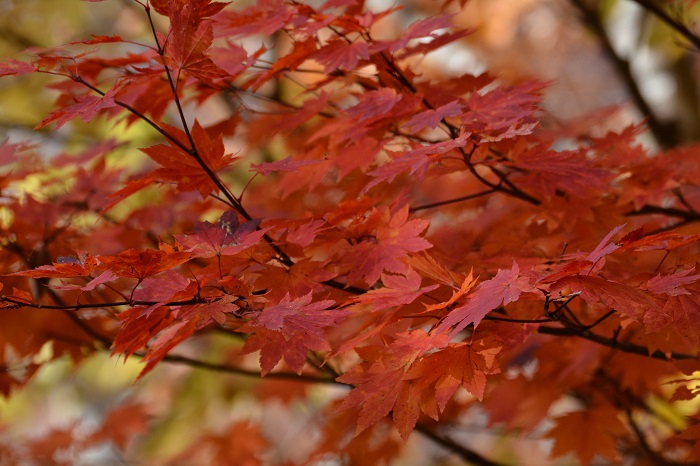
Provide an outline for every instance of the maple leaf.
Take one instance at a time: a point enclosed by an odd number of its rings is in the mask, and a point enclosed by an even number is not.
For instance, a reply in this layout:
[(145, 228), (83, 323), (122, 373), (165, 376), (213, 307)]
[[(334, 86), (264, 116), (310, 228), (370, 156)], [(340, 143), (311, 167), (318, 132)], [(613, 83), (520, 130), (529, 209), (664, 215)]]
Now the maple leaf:
[(281, 300), (279, 304), (266, 307), (254, 321), (257, 325), (284, 333), (303, 333), (306, 339), (305, 343), (310, 349), (323, 350), (330, 350), (323, 328), (336, 324), (345, 317), (345, 311), (329, 310), (327, 309), (335, 304), (332, 300), (317, 301), (312, 303), (312, 295), (310, 293), (303, 297), (293, 300), (287, 296)]
[(397, 92), (393, 89), (387, 88), (380, 88), (357, 96), (358, 103), (344, 110), (341, 115), (333, 121), (319, 127), (308, 141), (313, 142), (326, 137), (331, 140), (331, 144), (341, 146), (365, 139), (370, 135), (376, 139), (376, 133), (384, 133), (385, 130), (396, 126), (396, 120), (413, 115), (422, 105), (422, 99), (415, 95), (410, 95)]
[(120, 37), (116, 35), (107, 36), (101, 35), (92, 35), (93, 39), (78, 41), (70, 42), (63, 45), (65, 46), (82, 44), (80, 45), (91, 45), (105, 43), (117, 43), (125, 41)]
[(520, 135), (530, 134), (537, 122), (533, 115), (540, 100), (538, 93), (544, 86), (541, 82), (526, 82), (510, 88), (498, 87), (483, 94), (474, 92), (468, 102), (468, 110), (460, 117), (465, 130), (482, 135), (482, 141), (498, 141)]
[(371, 286), (379, 280), (381, 273), (385, 271), (401, 274), (408, 273), (408, 266), (400, 260), (404, 256), (410, 252), (418, 252), (430, 248), (432, 244), (418, 235), (428, 227), (429, 221), (421, 219), (408, 220), (409, 212), (407, 205), (393, 213), (387, 210), (383, 211), (382, 216), (383, 224), (378, 227), (373, 241), (362, 241), (351, 248), (343, 258), (343, 263), (347, 264), (351, 269), (348, 276), (348, 283), (355, 283), (361, 279)]
[(481, 401), (484, 395), (486, 384), (486, 375), (501, 372), (494, 362), (495, 356), (501, 351), (501, 347), (488, 347), (480, 348), (475, 344), (455, 343), (417, 360), (402, 380), (415, 380), (417, 388), (421, 390), (431, 387), (435, 390), (435, 399), (441, 412), (460, 386), (475, 396)]
[(146, 177), (127, 182), (123, 188), (109, 195), (113, 200), (105, 204), (99, 214), (103, 215), (113, 208), (118, 203), (135, 193), (153, 184), (155, 180), (151, 177)]
[(686, 295), (692, 294), (684, 286), (694, 283), (700, 280), (700, 275), (689, 275), (696, 270), (693, 268), (684, 270), (676, 272), (670, 275), (663, 276), (659, 274), (648, 280), (647, 285), (648, 290), (658, 294), (666, 294), (671, 296)]
[(617, 250), (620, 246), (614, 243), (609, 243), (612, 237), (620, 231), (626, 225), (624, 224), (616, 227), (608, 233), (605, 237), (596, 247), (591, 253), (586, 256), (585, 260), (592, 263), (596, 263), (605, 256)]
[[(280, 120), (280, 114), (269, 115), (259, 118), (255, 128), (250, 128), (251, 133), (249, 137), (267, 139), (281, 132), (285, 132), (298, 129), (302, 124), (320, 113), (329, 105), (330, 94), (324, 91), (317, 97), (306, 99), (300, 108), (292, 110), (286, 113), (285, 118)], [(290, 155), (283, 161), (279, 161), (261, 164), (251, 164), (251, 169), (266, 176), (270, 171), (292, 171), (307, 164), (320, 163), (322, 160), (300, 160), (298, 156), (294, 161)], [(275, 167), (272, 170), (267, 169)]]
[(14, 59), (10, 59), (0, 63), (0, 77), (7, 76), (19, 76), (31, 73), (37, 70), (37, 67), (29, 63), (23, 62)]
[(560, 456), (573, 451), (584, 466), (589, 465), (597, 454), (614, 461), (620, 457), (617, 451), (617, 438), (626, 432), (626, 428), (617, 417), (616, 411), (607, 406), (586, 409), (586, 411), (576, 411), (568, 413), (554, 419), (555, 425), (546, 435), (554, 439), (555, 443), (550, 455), (552, 457)]
[(265, 268), (265, 273), (256, 281), (256, 285), (268, 289), (268, 293), (264, 296), (269, 300), (274, 301), (281, 299), (286, 295), (295, 298), (307, 295), (309, 293), (318, 293), (323, 291), (325, 287), (322, 283), (335, 277), (337, 273), (325, 267), (325, 263), (304, 259), (295, 262), (295, 264), (287, 268), (276, 266), (269, 266)]
[(174, 347), (191, 337), (196, 331), (213, 324), (223, 325), (226, 319), (226, 315), (237, 311), (239, 307), (229, 301), (231, 297), (210, 303), (182, 306), (174, 309), (171, 315), (173, 320), (168, 320), (168, 326), (162, 329), (149, 343), (148, 349), (143, 359), (145, 366), (139, 374), (137, 380), (141, 378), (156, 366)]
[(452, 27), (453, 25), (451, 21), (453, 15), (443, 15), (441, 16), (434, 16), (418, 20), (410, 24), (402, 33), (398, 39), (389, 41), (375, 41), (373, 45), (373, 50), (387, 50), (395, 52), (405, 47), (411, 40), (426, 37), (434, 37), (435, 31)]
[(420, 272), (425, 276), (441, 284), (452, 287), (456, 287), (460, 282), (464, 282), (464, 277), (456, 273), (449, 270), (448, 268), (441, 264), (433, 257), (427, 253), (423, 252), (420, 254), (414, 254), (408, 257), (406, 262), (414, 269)]
[(512, 380), (508, 378), (502, 378), (487, 391), (483, 406), (488, 413), (490, 424), (505, 424), (506, 430), (519, 429), (526, 431), (532, 431), (546, 419), (553, 403), (561, 398), (561, 388), (556, 384), (535, 384), (532, 379), (520, 374)]
[[(207, 197), (211, 192), (218, 192), (218, 188), (207, 172), (192, 154), (184, 150), (179, 146), (168, 140), (168, 145), (155, 145), (141, 150), (163, 167), (154, 171), (152, 177), (159, 180), (176, 182), (178, 191), (199, 191), (203, 198)], [(191, 132), (197, 152), (203, 163), (215, 172), (229, 166), (235, 157), (225, 153), (222, 134), (212, 138), (199, 123), (195, 121)]]
[(228, 75), (217, 66), (206, 54), (213, 41), (213, 21), (203, 19), (216, 14), (229, 3), (212, 3), (208, 0), (187, 1), (178, 7), (173, 4), (168, 5), (169, 10), (167, 12), (171, 20), (170, 31), (165, 47), (166, 63), (172, 67), (177, 82), (181, 71), (185, 70), (200, 79), (206, 80), (224, 77)]
[(144, 313), (144, 307), (137, 306), (126, 310), (118, 315), (121, 322), (121, 328), (114, 340), (112, 346), (112, 354), (123, 354), (127, 358), (145, 346), (156, 334), (170, 325), (175, 320), (168, 307), (159, 307), (149, 313)]
[[(453, 291), (452, 297), (446, 302), (427, 306), (424, 313), (427, 314), (444, 309), (449, 308), (466, 294), (473, 289), (477, 281), (473, 276), (471, 270), (469, 275), (464, 278), (459, 290)], [(454, 279), (451, 276), (450, 279)]]
[(283, 28), (290, 20), (294, 12), (294, 8), (280, 0), (259, 0), (255, 6), (244, 9), (240, 11), (226, 11), (217, 16), (217, 27), (218, 35), (230, 37), (241, 36), (246, 36), (254, 34), (260, 34), (264, 36), (269, 36), (278, 30)]
[(367, 43), (360, 41), (355, 41), (349, 45), (344, 39), (337, 38), (325, 45), (309, 56), (310, 59), (313, 59), (324, 65), (324, 73), (330, 73), (341, 68), (347, 71), (355, 69), (359, 60), (365, 60), (369, 59), (369, 48)]
[(465, 303), (453, 309), (435, 328), (434, 334), (437, 335), (452, 327), (449, 338), (451, 339), (462, 330), (472, 323), (475, 329), (485, 316), (495, 308), (517, 301), (522, 293), (541, 293), (531, 285), (528, 278), (520, 275), (518, 265), (514, 260), (511, 270), (499, 270), (494, 278), (480, 283), (468, 297)]
[(286, 238), (287, 242), (299, 245), (304, 247), (310, 245), (321, 230), (327, 228), (326, 221), (320, 219), (318, 220), (312, 220), (292, 229), (289, 229)]
[[(396, 153), (398, 156), (387, 162), (369, 173), (374, 179), (367, 184), (362, 190), (362, 194), (384, 181), (392, 182), (396, 177), (402, 173), (407, 172), (411, 174), (415, 174), (420, 178), (424, 177), (430, 164), (437, 162), (444, 157), (451, 151), (455, 149), (466, 145), (471, 134), (464, 133), (456, 138), (441, 142), (427, 145), (421, 145), (414, 149), (403, 153)], [(386, 151), (390, 156), (395, 154), (391, 151)]]
[[(375, 424), (390, 413), (394, 407), (402, 390), (409, 389), (402, 380), (412, 361), (417, 351), (427, 351), (430, 347), (430, 342), (426, 333), (420, 330), (398, 335), (397, 339), (387, 347), (375, 345), (355, 348), (355, 352), (359, 355), (364, 362), (356, 365), (337, 378), (338, 381), (349, 384), (355, 387), (346, 397), (338, 410), (343, 410), (355, 407), (360, 407), (355, 436)], [(413, 419), (413, 415), (407, 412), (399, 414), (399, 418)], [(412, 410), (410, 406), (405, 406), (403, 411)]]
[(608, 170), (594, 166), (592, 161), (587, 159), (585, 155), (578, 151), (558, 151), (546, 150), (542, 145), (537, 145), (513, 156), (511, 165), (523, 171), (522, 175), (518, 176), (518, 186), (529, 187), (541, 194), (551, 197), (558, 191), (571, 194), (580, 198), (584, 198), (588, 195), (597, 193), (606, 188), (613, 174)]
[(453, 117), (461, 114), (464, 106), (457, 100), (455, 100), (439, 107), (421, 112), (413, 116), (404, 126), (413, 132), (417, 132), (425, 128), (435, 128), (444, 118)]
[(50, 265), (41, 266), (31, 270), (15, 272), (13, 275), (23, 276), (33, 278), (61, 278), (84, 277), (90, 276), (98, 267), (98, 262), (96, 258), (89, 256), (85, 253), (81, 253), (79, 258), (69, 257), (59, 257), (58, 261)]
[(93, 119), (99, 112), (117, 106), (117, 104), (114, 99), (119, 91), (121, 86), (117, 85), (102, 96), (90, 95), (74, 96), (72, 100), (76, 103), (52, 112), (37, 125), (34, 129), (39, 129), (53, 122), (57, 123), (55, 128), (58, 129), (68, 122), (77, 117), (79, 117), (86, 123)]
[(257, 327), (250, 325), (244, 326), (237, 330), (248, 334), (248, 336), (242, 350), (243, 354), (248, 354), (256, 351), (260, 351), (260, 359), (261, 375), (263, 377), (276, 367), (283, 358), (290, 368), (298, 373), (302, 372), (306, 359), (307, 350), (304, 345), (303, 338), (298, 335), (285, 336), (281, 332)]
[(697, 331), (697, 324), (700, 320), (700, 300), (697, 289), (691, 292), (687, 292), (669, 296), (662, 306), (658, 305), (644, 309), (643, 321), (646, 329), (649, 333), (659, 332), (669, 328), (673, 330), (675, 334), (681, 336), (691, 346), (696, 347), (700, 342), (700, 336)]
[(644, 228), (634, 230), (626, 235), (618, 242), (620, 251), (632, 250), (639, 251), (664, 250), (671, 250), (696, 242), (700, 239), (700, 234), (688, 235), (680, 233), (676, 231), (665, 231), (649, 235), (644, 235)]
[(140, 280), (173, 268), (189, 260), (190, 258), (190, 253), (175, 248), (165, 243), (161, 243), (158, 250), (150, 249), (143, 250), (131, 249), (119, 253), (115, 256), (96, 256), (101, 265), (108, 268), (117, 275), (121, 277), (125, 277), (136, 278)]
[(226, 211), (221, 216), (216, 225), (206, 222), (201, 222), (194, 226), (194, 235), (175, 235), (181, 245), (191, 250), (192, 257), (209, 257), (225, 255), (234, 255), (258, 243), (270, 228), (259, 229), (260, 220), (252, 220), (240, 223), (236, 214), (232, 211)]
[(364, 94), (359, 97), (359, 102), (345, 111), (348, 116), (358, 123), (374, 118), (379, 115), (386, 115), (404, 97), (392, 89), (385, 88), (378, 90), (369, 92)]
[(376, 311), (398, 306), (409, 304), (422, 295), (437, 288), (440, 285), (431, 285), (421, 288), (421, 278), (414, 270), (410, 269), (403, 275), (399, 275), (381, 274), (381, 280), (384, 287), (378, 289), (374, 289), (362, 295), (352, 298), (349, 302), (369, 304), (372, 311)]
[(306, 357), (306, 350), (327, 351), (331, 349), (325, 333), (325, 328), (335, 325), (346, 317), (348, 311), (328, 309), (336, 303), (331, 300), (312, 302), (312, 293), (293, 300), (287, 295), (278, 304), (266, 307), (253, 319), (251, 324), (244, 325), (237, 331), (251, 334), (243, 348), (243, 353), (250, 353), (260, 349), (262, 375), (266, 374), (275, 367), (282, 357), (296, 372), (301, 373)]
[(213, 16), (218, 13), (231, 2), (212, 2), (212, 0), (149, 0), (151, 7), (157, 12), (162, 15), (167, 16), (172, 20), (182, 16), (188, 18), (192, 18), (192, 22), (196, 22), (199, 20)]
[[(122, 322), (122, 328), (112, 344), (113, 354), (122, 353), (126, 358), (148, 344), (148, 349), (143, 359), (145, 366), (139, 374), (137, 379), (142, 378), (160, 362), (170, 350), (193, 335), (196, 331), (214, 323), (221, 325), (225, 322), (226, 314), (235, 312), (240, 308), (231, 302), (233, 296), (210, 303), (180, 306), (171, 308), (156, 305), (149, 308), (139, 306), (131, 308), (119, 314), (119, 318)], [(159, 291), (148, 290), (148, 293), (160, 293), (161, 299), (172, 292), (174, 287), (170, 286), (171, 290)]]
[(228, 79), (235, 78), (255, 63), (255, 60), (267, 50), (263, 46), (255, 52), (249, 55), (245, 48), (227, 39), (225, 42), (226, 47), (213, 47), (209, 49), (207, 54), (217, 67), (225, 71), (228, 75)]
[(85, 292), (94, 290), (98, 286), (111, 281), (118, 277), (110, 271), (105, 271), (97, 277), (91, 280), (87, 284), (82, 286), (78, 285), (68, 285), (52, 286), (52, 288), (60, 290), (79, 290)]
[(402, 60), (414, 55), (420, 55), (427, 54), (455, 41), (459, 40), (471, 34), (473, 30), (461, 30), (454, 32), (450, 32), (442, 34), (430, 34), (431, 41), (422, 41), (414, 46), (406, 48), (396, 54), (397, 59)]
[(580, 293), (582, 298), (588, 303), (593, 305), (602, 303), (630, 317), (640, 320), (646, 311), (655, 308), (658, 304), (652, 295), (640, 289), (626, 284), (588, 275), (577, 275), (572, 277), (565, 277), (552, 284), (550, 292), (555, 293), (564, 289), (571, 293)]
[(150, 314), (155, 309), (164, 305), (169, 301), (176, 301), (191, 298), (196, 292), (196, 283), (192, 282), (180, 274), (172, 270), (167, 270), (162, 277), (152, 277), (144, 279), (136, 289), (132, 293), (131, 298), (136, 301), (153, 301), (156, 303), (143, 309), (142, 313), (146, 315)]

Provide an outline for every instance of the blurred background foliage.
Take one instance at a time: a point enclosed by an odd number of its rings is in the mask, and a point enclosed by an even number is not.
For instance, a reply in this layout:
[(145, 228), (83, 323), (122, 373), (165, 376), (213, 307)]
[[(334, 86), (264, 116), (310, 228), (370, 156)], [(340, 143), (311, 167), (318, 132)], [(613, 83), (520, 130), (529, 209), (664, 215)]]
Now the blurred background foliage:
[[(637, 2), (629, 0), (470, 0), (463, 6), (456, 1), (446, 6), (456, 26), (475, 30), (470, 36), (414, 63), (425, 76), (488, 71), (511, 83), (533, 78), (551, 82), (545, 93), (543, 125), (555, 127), (563, 122), (579, 121), (583, 129), (602, 119), (619, 129), (646, 116), (651, 128), (645, 139), (650, 146), (669, 148), (700, 139), (699, 54), (679, 32)], [(304, 457), (314, 433), (305, 431), (305, 420), (312, 416), (318, 400), (338, 397), (338, 390), (269, 378), (264, 380), (216, 373), (174, 364), (162, 364), (137, 385), (131, 384), (140, 367), (135, 357), (126, 363), (109, 358), (106, 349), (75, 369), (67, 358), (42, 367), (28, 386), (10, 398), (0, 400), (0, 462), (13, 465), (13, 459), (3, 455), (4, 445), (68, 428), (80, 422), (88, 429), (127, 399), (136, 406), (149, 406), (148, 415), (158, 418), (145, 432), (146, 415), (137, 409), (130, 416), (132, 432), (144, 432), (137, 445), (78, 453), (70, 451), (67, 441), (65, 454), (76, 464), (136, 464), (120, 455), (130, 448), (138, 450), (143, 464), (156, 464), (154, 458), (184, 458), (180, 464), (197, 464), (197, 456), (188, 456), (188, 448), (196, 433), (209, 432), (235, 444), (235, 436), (225, 437), (231, 421), (258, 420), (265, 434), (258, 442), (276, 441), (278, 456), (269, 460), (282, 463)], [(21, 59), (34, 47), (50, 47), (95, 35), (115, 35), (150, 43), (150, 33), (140, 8), (129, 0), (114, 0), (95, 3), (70, 0), (0, 0), (0, 57)], [(0, 139), (34, 142), (45, 157), (65, 152), (76, 152), (109, 137), (124, 145), (109, 158), (114, 165), (127, 166), (143, 159), (134, 148), (149, 145), (156, 135), (139, 122), (128, 128), (98, 120), (88, 126), (74, 121), (54, 133), (46, 127), (38, 133), (30, 130), (49, 112), (57, 94), (46, 87), (51, 79), (35, 75), (0, 80)], [(419, 18), (439, 13), (442, 2), (431, 0), (369, 0), (367, 6), (378, 11), (399, 4), (404, 8), (384, 21), (376, 37), (398, 36), (405, 26)], [(546, 454), (530, 448), (529, 440), (479, 439), (502, 451), (502, 460), (527, 457), (528, 464), (547, 464)], [(450, 456), (414, 435), (403, 464), (434, 464), (436, 456), (445, 464), (454, 464)], [(700, 15), (700, 7), (693, 2), (680, 0), (654, 3), (675, 20), (691, 29)], [(205, 342), (211, 360), (224, 359), (231, 342), (215, 338)], [(197, 111), (214, 119), (223, 103), (213, 100)], [(280, 403), (295, 405), (296, 419), (287, 418), (289, 411), (278, 409)], [(267, 401), (257, 404), (250, 395), (251, 390)], [(185, 345), (202, 345), (196, 338)]]

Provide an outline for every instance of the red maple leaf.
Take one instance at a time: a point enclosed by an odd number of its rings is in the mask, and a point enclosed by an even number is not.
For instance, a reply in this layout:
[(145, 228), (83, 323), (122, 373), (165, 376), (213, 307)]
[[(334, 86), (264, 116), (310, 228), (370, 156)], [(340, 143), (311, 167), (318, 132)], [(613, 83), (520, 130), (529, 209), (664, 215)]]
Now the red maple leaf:
[(153, 301), (154, 303), (143, 309), (142, 313), (147, 315), (157, 308), (164, 305), (168, 302), (191, 298), (197, 291), (197, 283), (191, 281), (180, 274), (172, 270), (167, 270), (162, 277), (152, 277), (144, 279), (139, 286), (132, 293), (131, 298), (136, 301)]
[(213, 41), (213, 21), (204, 18), (212, 16), (225, 7), (229, 3), (213, 3), (209, 0), (186, 1), (180, 5), (175, 2), (164, 5), (171, 20), (170, 32), (165, 45), (166, 63), (172, 68), (177, 82), (183, 69), (191, 74), (205, 81), (228, 76), (206, 54)]
[(227, 210), (220, 218), (216, 225), (206, 222), (200, 222), (195, 226), (193, 235), (176, 235), (176, 238), (182, 246), (190, 249), (193, 257), (209, 257), (225, 255), (234, 255), (256, 244), (270, 228), (259, 229), (260, 220), (251, 220), (240, 224), (236, 213)]
[(343, 39), (337, 38), (322, 47), (316, 52), (308, 57), (315, 60), (324, 65), (324, 73), (330, 73), (341, 68), (347, 71), (354, 70), (357, 65), (359, 60), (365, 60), (369, 59), (369, 52), (368, 43), (361, 41), (356, 41), (350, 44)]
[(31, 270), (16, 272), (12, 275), (24, 276), (34, 278), (61, 278), (84, 277), (90, 276), (98, 267), (98, 261), (95, 257), (89, 256), (85, 253), (80, 253), (79, 258), (71, 257), (59, 257), (58, 262), (48, 265), (41, 266)]
[(476, 328), (485, 316), (495, 308), (517, 301), (523, 292), (540, 293), (537, 289), (531, 285), (528, 278), (520, 275), (518, 264), (514, 260), (511, 270), (499, 270), (494, 278), (483, 282), (477, 286), (473, 293), (469, 294), (466, 302), (452, 310), (437, 326), (434, 331), (435, 336), (452, 327), (449, 338), (451, 339), (464, 328), (471, 324)]
[(443, 15), (441, 16), (434, 16), (418, 20), (409, 25), (402, 33), (399, 39), (387, 41), (375, 41), (373, 45), (373, 50), (387, 50), (395, 52), (405, 47), (411, 40), (426, 37), (434, 37), (435, 31), (452, 27), (453, 25), (451, 21), (453, 15)]
[(394, 407), (405, 384), (402, 380), (417, 351), (427, 347), (427, 334), (420, 330), (400, 335), (387, 347), (375, 345), (355, 348), (355, 352), (362, 358), (363, 362), (354, 366), (336, 380), (355, 386), (345, 399), (338, 410), (360, 407), (355, 433), (356, 435), (376, 423), (391, 412)]
[(428, 292), (438, 288), (439, 285), (431, 285), (421, 288), (421, 278), (413, 269), (408, 269), (405, 275), (381, 274), (381, 280), (384, 287), (377, 289), (373, 289), (362, 295), (352, 298), (349, 302), (369, 304), (372, 311), (376, 311), (386, 309), (411, 303), (419, 297)]
[(666, 276), (657, 275), (648, 280), (647, 285), (648, 290), (658, 294), (666, 294), (671, 296), (688, 295), (692, 293), (684, 286), (697, 282), (700, 278), (700, 275), (690, 275), (695, 271), (694, 267), (690, 269), (682, 270)]
[(551, 293), (561, 292), (561, 290), (567, 290), (567, 294), (574, 293), (581, 293), (581, 297), (589, 304), (593, 305), (602, 303), (628, 316), (639, 320), (647, 310), (655, 308), (658, 304), (657, 300), (650, 294), (636, 287), (619, 282), (609, 280), (599, 277), (587, 275), (577, 275), (572, 277), (565, 277), (552, 284), (550, 288)]
[(19, 61), (15, 59), (4, 60), (0, 65), (0, 77), (7, 76), (19, 76), (31, 73), (37, 70), (37, 67), (29, 63)]
[(430, 248), (432, 244), (419, 235), (428, 227), (429, 221), (421, 219), (408, 220), (409, 212), (407, 205), (393, 213), (386, 209), (382, 213), (382, 223), (377, 228), (373, 239), (362, 241), (351, 248), (343, 258), (343, 263), (350, 267), (348, 278), (348, 283), (355, 283), (360, 280), (366, 281), (370, 286), (376, 283), (383, 271), (401, 274), (408, 273), (409, 267), (400, 259), (410, 252), (418, 252)]
[(595, 166), (591, 160), (587, 159), (585, 154), (579, 151), (556, 151), (548, 150), (541, 145), (537, 145), (513, 156), (511, 165), (523, 171), (522, 175), (517, 176), (519, 186), (528, 187), (546, 196), (551, 197), (558, 191), (571, 194), (580, 198), (600, 192), (607, 186), (612, 176), (610, 171)]
[(240, 36), (246, 36), (254, 34), (260, 34), (265, 36), (269, 36), (286, 25), (291, 18), (294, 11), (293, 7), (280, 0), (260, 0), (254, 6), (238, 11), (226, 11), (217, 16), (217, 28), (218, 34), (229, 37)]
[(409, 120), (404, 126), (413, 132), (417, 132), (425, 128), (434, 128), (445, 118), (452, 117), (462, 114), (463, 106), (459, 101), (455, 100), (439, 107), (434, 109), (429, 109), (416, 114), (412, 117)]
[[(178, 191), (199, 191), (203, 198), (207, 197), (212, 191), (218, 192), (218, 188), (211, 177), (192, 153), (186, 151), (169, 140), (167, 145), (156, 145), (141, 150), (163, 167), (155, 170), (152, 175), (156, 180), (176, 182)], [(232, 155), (225, 153), (222, 135), (212, 138), (196, 120), (191, 132), (197, 152), (202, 162), (215, 172), (228, 166), (236, 158)], [(168, 126), (167, 130), (181, 141), (186, 141), (183, 131)]]
[(73, 97), (74, 104), (59, 109), (52, 112), (37, 125), (34, 129), (39, 129), (55, 121), (57, 129), (78, 116), (86, 123), (93, 119), (99, 112), (117, 106), (117, 104), (114, 99), (120, 90), (121, 86), (117, 85), (102, 96), (88, 94)]
[(105, 271), (97, 277), (91, 280), (85, 285), (74, 285), (70, 284), (66, 285), (60, 285), (52, 286), (52, 288), (60, 290), (71, 290), (90, 291), (94, 290), (98, 286), (107, 283), (118, 277), (109, 270)]
[(451, 151), (455, 149), (466, 145), (471, 133), (464, 133), (457, 137), (442, 142), (426, 145), (420, 145), (412, 150), (401, 153), (398, 152), (386, 151), (388, 155), (392, 156), (392, 159), (368, 173), (374, 178), (362, 190), (363, 194), (370, 190), (370, 189), (384, 181), (392, 182), (399, 175), (406, 172), (414, 174), (420, 179), (424, 177), (430, 164), (435, 163), (447, 155)]
[(150, 249), (143, 250), (131, 249), (119, 253), (115, 256), (96, 256), (102, 266), (107, 268), (119, 276), (124, 277), (136, 278), (140, 280), (173, 268), (189, 260), (190, 258), (190, 253), (169, 245), (165, 243), (161, 243), (158, 250)]
[(149, 0), (151, 7), (158, 13), (168, 17), (172, 20), (178, 17), (183, 16), (192, 18), (192, 22), (196, 22), (205, 18), (211, 17), (218, 13), (231, 2), (212, 2), (212, 0)]
[(534, 82), (526, 82), (510, 88), (498, 87), (485, 93), (474, 92), (468, 102), (468, 110), (462, 115), (461, 119), (465, 131), (481, 134), (484, 141), (496, 141), (517, 136), (530, 134), (538, 120), (532, 115), (536, 112), (540, 99), (538, 92), (544, 87), (542, 83)]
[(307, 349), (322, 351), (327, 351), (331, 350), (324, 328), (335, 325), (346, 317), (347, 311), (328, 309), (336, 303), (330, 300), (312, 302), (312, 293), (294, 300), (287, 296), (282, 299), (279, 304), (267, 307), (249, 324), (242, 326), (238, 331), (251, 334), (243, 349), (246, 354), (261, 349), (261, 367), (264, 375), (275, 367), (283, 356), (293, 370), (300, 373), (305, 362)]
[[(493, 359), (501, 351), (501, 347), (480, 347), (476, 344), (456, 343), (427, 355), (416, 361), (402, 380), (414, 380), (417, 389), (422, 390), (430, 388), (434, 390), (434, 394), (439, 410), (443, 411), (446, 405), (460, 386), (482, 401), (485, 392), (487, 375), (501, 372)], [(411, 431), (414, 426), (410, 426)]]
[(547, 436), (556, 440), (550, 456), (556, 457), (572, 451), (584, 466), (590, 465), (596, 454), (616, 461), (619, 457), (617, 450), (617, 441), (620, 435), (625, 433), (626, 429), (617, 416), (617, 411), (606, 405), (604, 409), (589, 409), (585, 411), (574, 411), (558, 417), (554, 420), (555, 426), (550, 429)]

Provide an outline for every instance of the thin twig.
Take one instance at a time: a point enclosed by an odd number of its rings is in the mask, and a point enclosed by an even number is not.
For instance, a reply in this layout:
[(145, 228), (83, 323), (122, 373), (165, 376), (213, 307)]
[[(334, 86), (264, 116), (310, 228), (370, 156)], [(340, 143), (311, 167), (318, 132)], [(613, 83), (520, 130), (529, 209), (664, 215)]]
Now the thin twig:
[(484, 191), (456, 198), (438, 202), (416, 206), (409, 209), (409, 212), (414, 213), (423, 210), (425, 210), (465, 201), (481, 197), (498, 191), (494, 189), (490, 189)]

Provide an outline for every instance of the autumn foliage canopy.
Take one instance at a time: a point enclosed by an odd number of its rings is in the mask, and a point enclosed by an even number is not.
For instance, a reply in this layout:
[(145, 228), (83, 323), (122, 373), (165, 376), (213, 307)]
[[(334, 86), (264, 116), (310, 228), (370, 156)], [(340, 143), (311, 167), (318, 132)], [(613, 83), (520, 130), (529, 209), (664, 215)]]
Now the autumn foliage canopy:
[[(53, 48), (30, 48), (24, 60), (8, 59), (0, 64), (2, 80), (21, 80), (39, 74), (57, 98), (53, 109), (35, 129), (69, 132), (84, 122), (109, 122), (115, 135), (48, 158), (29, 142), (7, 141), (0, 147), (1, 179), (0, 266), (0, 392), (11, 400), (31, 385), (46, 364), (69, 357), (77, 366), (103, 352), (111, 353), (110, 371), (131, 360), (140, 362), (134, 384), (84, 426), (80, 418), (33, 436), (20, 436), (6, 420), (0, 428), (0, 456), (11, 464), (73, 464), (106, 443), (119, 458), (144, 464), (389, 464), (417, 449), (447, 464), (698, 464), (700, 424), (697, 402), (700, 340), (700, 212), (700, 147), (654, 141), (643, 119), (620, 127), (606, 126), (616, 110), (568, 123), (548, 117), (541, 104), (549, 82), (427, 67), (426, 57), (475, 33), (453, 24), (459, 1), (437, 6), (389, 38), (381, 25), (402, 12), (399, 4), (380, 12), (357, 0), (310, 2), (263, 0), (245, 5), (207, 0), (132, 0), (129, 7), (150, 31), (150, 38), (99, 35)], [(154, 454), (151, 431), (180, 408), (175, 389), (197, 367), (217, 376), (225, 394), (189, 393), (189, 397), (213, 397), (199, 406), (237, 406), (241, 398), (260, 411), (226, 408), (228, 416), (208, 425), (205, 413), (178, 448)], [(116, 135), (138, 125), (148, 129), (150, 141), (135, 147)], [(278, 423), (295, 445), (281, 446), (269, 423)], [(272, 421), (259, 414), (274, 404), (278, 417)], [(154, 386), (167, 393), (155, 401)], [(485, 442), (464, 426), (490, 437)]]

